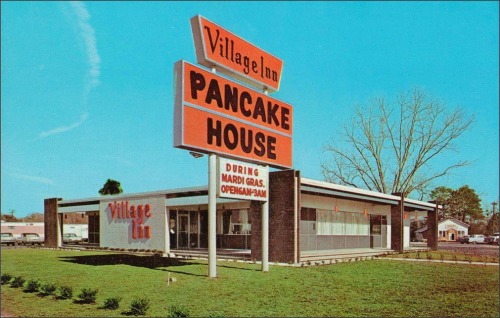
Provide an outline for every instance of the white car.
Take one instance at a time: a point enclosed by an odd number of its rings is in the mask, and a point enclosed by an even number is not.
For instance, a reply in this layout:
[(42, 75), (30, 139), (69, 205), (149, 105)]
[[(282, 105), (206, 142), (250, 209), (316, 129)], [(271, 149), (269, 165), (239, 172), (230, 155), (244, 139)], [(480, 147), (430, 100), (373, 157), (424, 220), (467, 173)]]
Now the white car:
[(17, 245), (17, 241), (15, 237), (14, 237), (12, 233), (1, 233), (1, 244), (11, 245), (13, 246)]
[(44, 238), (39, 236), (37, 233), (22, 233), (18, 241), (19, 244), (28, 245), (42, 245), (44, 242)]
[(63, 236), (63, 243), (78, 244), (83, 242), (83, 238), (80, 236), (78, 236), (74, 233), (65, 233)]
[(468, 245), (470, 243), (474, 244), (481, 243), (485, 243), (485, 236), (481, 234), (472, 234), (474, 235), (470, 235), (468, 241), (467, 240)]

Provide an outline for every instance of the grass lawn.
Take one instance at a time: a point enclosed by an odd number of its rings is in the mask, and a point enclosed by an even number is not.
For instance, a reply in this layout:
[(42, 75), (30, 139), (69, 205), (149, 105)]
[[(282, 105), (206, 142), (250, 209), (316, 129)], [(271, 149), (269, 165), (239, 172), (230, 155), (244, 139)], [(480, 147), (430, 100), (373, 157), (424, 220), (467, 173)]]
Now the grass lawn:
[[(464, 317), (499, 317), (499, 272), (497, 266), (443, 264), (426, 262), (399, 262), (381, 259), (331, 265), (304, 267), (284, 267), (271, 265), (269, 273), (261, 273), (260, 265), (235, 262), (218, 262), (218, 279), (206, 278), (208, 268), (206, 262), (191, 260), (173, 260), (142, 256), (93, 252), (34, 249), (2, 249), (1, 262), (1, 272), (31, 280), (73, 287), (73, 299), (67, 300), (58, 299), (54, 296), (42, 296), (38, 293), (28, 293), (19, 288), (3, 285), (1, 292), (1, 308), (16, 316), (117, 316), (126, 315), (133, 300), (146, 297), (150, 302), (147, 316), (168, 316), (172, 306), (179, 306), (191, 316), (281, 316), (333, 316)], [(80, 304), (74, 300), (82, 288), (98, 289), (96, 304)], [(120, 308), (113, 310), (102, 309), (105, 300), (111, 297), (121, 297)], [(169, 273), (178, 280), (167, 286), (166, 280)]]

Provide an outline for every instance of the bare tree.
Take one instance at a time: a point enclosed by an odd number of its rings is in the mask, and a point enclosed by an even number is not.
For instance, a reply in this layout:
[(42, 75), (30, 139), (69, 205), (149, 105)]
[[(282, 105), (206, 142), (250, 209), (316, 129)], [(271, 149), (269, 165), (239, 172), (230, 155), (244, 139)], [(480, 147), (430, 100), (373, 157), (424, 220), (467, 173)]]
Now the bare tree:
[(471, 162), (461, 160), (454, 162), (450, 159), (445, 168), (432, 167), (432, 162), (454, 150), (454, 142), (473, 124), (474, 116), (467, 116), (461, 108), (448, 111), (445, 104), (427, 97), (421, 89), (413, 89), (398, 96), (396, 104), (389, 104), (382, 98), (378, 98), (366, 107), (356, 106), (352, 122), (344, 126), (341, 134), (343, 143), (339, 144), (334, 140), (322, 148), (327, 158), (321, 163), (322, 172), (326, 181), (367, 189), (384, 193), (402, 193), (407, 197), (410, 193), (419, 194), (420, 199), (428, 190), (432, 181), (448, 174), (454, 169), (468, 165)]

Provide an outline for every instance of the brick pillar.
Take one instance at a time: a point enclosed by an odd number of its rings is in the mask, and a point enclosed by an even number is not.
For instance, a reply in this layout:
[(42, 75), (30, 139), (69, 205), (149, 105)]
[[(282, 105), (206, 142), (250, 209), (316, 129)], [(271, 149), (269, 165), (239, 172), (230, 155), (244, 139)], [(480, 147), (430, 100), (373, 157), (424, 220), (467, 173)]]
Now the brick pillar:
[[(295, 262), (295, 253), (298, 245), (294, 244), (295, 232), (295, 217), (297, 217), (297, 213), (295, 213), (295, 196), (300, 190), (295, 188), (295, 177), (300, 177), (300, 172), (293, 170), (271, 172), (269, 176), (269, 262)], [(261, 260), (261, 210), (260, 203), (256, 202), (252, 202), (251, 208), (253, 217), (252, 220), (252, 238), (251, 242), (252, 254), (252, 259)]]
[(393, 193), (393, 195), (400, 195), (400, 201), (398, 205), (391, 206), (391, 249), (399, 252), (403, 252), (404, 248), (404, 241), (403, 237), (404, 233), (404, 224), (403, 220), (404, 206), (404, 196), (402, 196), (398, 193)]
[(436, 203), (436, 206), (434, 210), (430, 211), (427, 212), (427, 226), (428, 230), (427, 241), (427, 246), (433, 250), (437, 250), (438, 246), (438, 206)]
[(258, 201), (251, 201), (250, 207), (251, 227), (251, 259), (254, 260), (262, 260), (261, 232), (262, 228), (262, 219), (261, 217), (262, 211), (261, 207), (262, 203)]
[(56, 248), (62, 246), (62, 237), (61, 232), (62, 222), (61, 218), (58, 213), (58, 201), (61, 199), (55, 198), (44, 199), (44, 237), (45, 241), (44, 246), (49, 247)]

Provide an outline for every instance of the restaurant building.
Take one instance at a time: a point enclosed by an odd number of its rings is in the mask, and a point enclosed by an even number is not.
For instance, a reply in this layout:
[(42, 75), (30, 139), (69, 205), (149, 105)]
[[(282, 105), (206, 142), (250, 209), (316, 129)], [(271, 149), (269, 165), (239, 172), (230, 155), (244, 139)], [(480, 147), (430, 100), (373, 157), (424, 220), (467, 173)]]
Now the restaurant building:
[[(437, 249), (437, 216), (435, 204), (330, 183), (302, 178), (299, 170), (290, 170), (269, 172), (269, 262), (299, 263), (311, 257), (327, 259), (334, 255), (348, 251), (352, 253), (359, 251), (401, 251), (410, 246), (409, 220), (412, 215), (427, 215), (429, 234), (427, 244), (431, 249)], [(71, 200), (52, 198), (45, 200), (45, 246), (61, 248), (63, 229), (61, 225), (65, 213), (79, 212), (88, 215), (88, 231), (89, 243), (102, 248), (141, 251), (159, 251), (165, 256), (173, 256), (182, 251), (205, 251), (208, 247), (208, 187), (195, 187), (169, 190)], [(261, 230), (262, 226), (261, 209), (263, 202), (222, 198), (217, 198), (216, 233), (217, 249), (246, 252), (254, 261), (262, 258)]]

